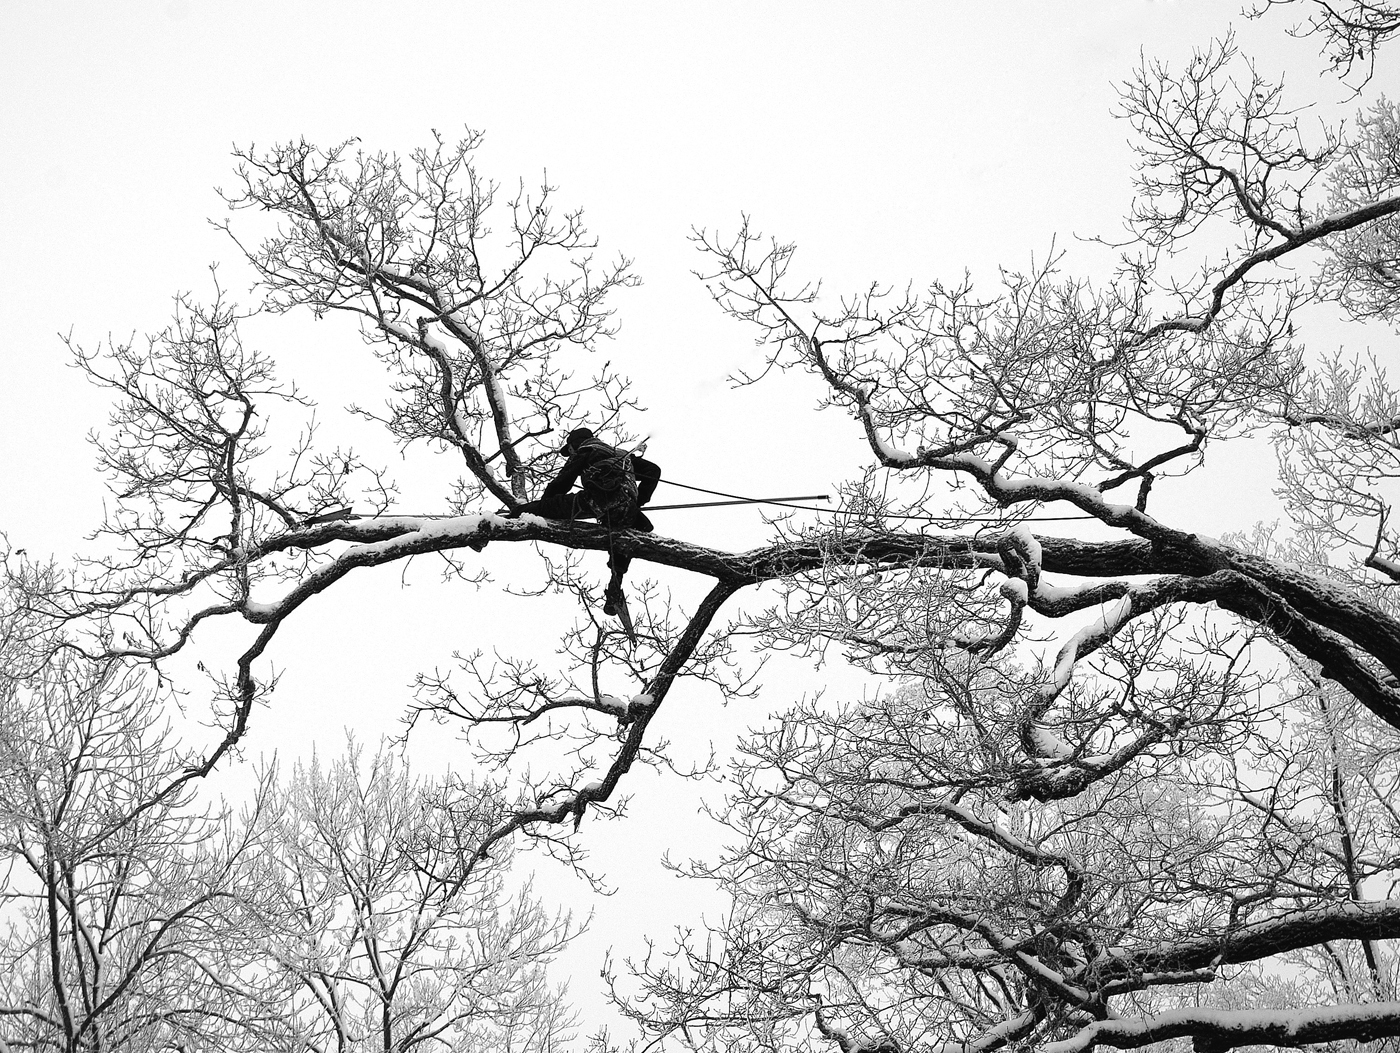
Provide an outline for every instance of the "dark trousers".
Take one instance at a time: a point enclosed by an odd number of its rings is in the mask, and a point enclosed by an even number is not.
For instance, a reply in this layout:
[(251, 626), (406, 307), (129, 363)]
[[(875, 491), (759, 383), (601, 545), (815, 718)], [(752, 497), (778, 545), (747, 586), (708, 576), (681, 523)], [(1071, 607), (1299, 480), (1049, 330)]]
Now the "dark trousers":
[[(633, 529), (650, 532), (655, 528), (635, 502), (628, 502), (627, 506), (607, 509), (601, 517), (593, 500), (584, 490), (544, 497), (519, 506), (520, 512), (557, 520), (575, 520), (596, 519), (608, 529)], [(609, 590), (619, 588), (630, 563), (631, 557), (615, 551), (610, 543), (608, 565), (612, 573)]]

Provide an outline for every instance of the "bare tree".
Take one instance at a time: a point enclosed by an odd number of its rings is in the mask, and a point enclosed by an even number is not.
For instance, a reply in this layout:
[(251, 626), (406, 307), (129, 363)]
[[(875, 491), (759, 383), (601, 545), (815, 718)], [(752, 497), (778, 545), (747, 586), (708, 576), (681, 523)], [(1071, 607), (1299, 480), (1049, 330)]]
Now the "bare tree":
[(191, 788), (165, 793), (183, 763), (164, 724), (164, 701), (143, 676), (111, 661), (94, 663), (66, 651), (31, 666), (30, 627), (2, 600), (5, 646), (0, 674), (0, 925), (0, 1049), (57, 1051), (258, 1048), (258, 1004), (245, 999), (236, 975), (248, 945), (232, 921), (241, 892), (248, 846), (216, 812), (199, 810)]
[[(741, 898), (732, 951), (690, 963), (700, 980), (653, 975), (659, 1029), (739, 1025), (759, 1049), (802, 1026), (844, 1049), (1136, 1044), (1188, 1035), (1204, 1048), (1400, 1035), (1382, 941), (1396, 936), (1385, 798), (1388, 752), (1366, 760), (1343, 748), (1347, 728), (1400, 729), (1400, 553), (1389, 515), (1398, 401), (1382, 370), (1363, 360), (1317, 358), (1300, 337), (1327, 310), (1381, 322), (1393, 317), (1396, 118), (1384, 103), (1350, 129), (1302, 120), (1282, 91), (1223, 39), (1179, 66), (1149, 61), (1121, 90), (1141, 159), (1127, 242), (1099, 281), (1071, 277), (1057, 254), (981, 295), (970, 284), (865, 288), (835, 298), (795, 273), (795, 250), (744, 223), (733, 236), (697, 232), (706, 282), (721, 309), (752, 328), (767, 356), (742, 382), (774, 384), (789, 370), (814, 375), (869, 449), (870, 473), (848, 484), (835, 525), (777, 529), (770, 545), (735, 553), (638, 533), (494, 513), (529, 498), (549, 463), (550, 430), (587, 422), (625, 442), (632, 408), (625, 383), (605, 368), (578, 382), (569, 373), (608, 332), (611, 294), (632, 281), (625, 261), (601, 267), (578, 213), (556, 211), (550, 186), (504, 200), (475, 170), (476, 134), (402, 158), (298, 143), (244, 153), (231, 204), (269, 217), (264, 236), (238, 235), (271, 310), (350, 314), (394, 377), (384, 422), (398, 442), (450, 452), (464, 468), (439, 517), (398, 515), (384, 474), (307, 436), (280, 464), (263, 445), (276, 388), (267, 359), (240, 346), (234, 308), (184, 303), (175, 324), (143, 348), (78, 349), (80, 363), (116, 392), (118, 408), (100, 447), (119, 496), (109, 528), (122, 551), (57, 600), (35, 590), (31, 610), (65, 624), (70, 645), (159, 665), (210, 618), (243, 619), (256, 634), (223, 683), (222, 739), (168, 789), (206, 773), (240, 738), (272, 679), (261, 664), (283, 622), (355, 569), (437, 552), (453, 573), (476, 575), (490, 543), (538, 543), (556, 589), (584, 606), (553, 667), (537, 657), (465, 660), (461, 676), (424, 675), (416, 711), (460, 724), (487, 759), (511, 765), (539, 743), (560, 766), (529, 778), (518, 804), (460, 848), (463, 880), (518, 832), (574, 858), (586, 809), (617, 810), (632, 766), (669, 762), (651, 723), (685, 676), (737, 693), (753, 686), (718, 618), (742, 589), (771, 583), (776, 601), (734, 615), (767, 645), (821, 651), (834, 645), (875, 674), (913, 679), (896, 706), (795, 710), (777, 740), (757, 739), (731, 816), (763, 864), (716, 871)], [(1294, 522), (1246, 537), (1206, 538), (1154, 496), (1159, 482), (1202, 467), (1214, 443), (1272, 437)], [(577, 554), (608, 549), (701, 577), (709, 591), (688, 610), (647, 586), (635, 644), (592, 614), (598, 590)], [(1241, 992), (1226, 974), (1286, 951), (1313, 963), (1272, 1018), (1225, 1006), (1182, 1009), (1159, 989)], [(1087, 521), (1072, 537), (1039, 532), (1044, 511)], [(716, 1014), (709, 1001), (742, 993), (755, 1002)], [(1362, 940), (1359, 966), (1330, 941)], [(771, 797), (759, 769), (790, 788)]]
[[(1383, 102), (1357, 123), (1354, 140), (1322, 128), (1309, 140), (1280, 92), (1223, 41), (1176, 70), (1154, 61), (1124, 86), (1125, 111), (1143, 140), (1138, 204), (1129, 220), (1136, 250), (1104, 289), (1059, 277), (1053, 263), (1008, 280), (995, 301), (936, 285), (923, 297), (873, 288), (828, 305), (818, 286), (790, 279), (794, 250), (744, 230), (732, 241), (699, 235), (720, 307), (761, 331), (771, 369), (809, 371), (827, 384), (830, 403), (858, 419), (875, 462), (887, 469), (847, 495), (859, 515), (845, 531), (802, 538), (834, 552), (826, 576), (794, 575), (760, 627), (783, 647), (836, 639), (875, 671), (918, 678), (881, 705), (797, 708), (751, 743), (726, 817), (744, 839), (721, 866), (696, 868), (736, 896), (728, 926), (635, 966), (649, 1004), (636, 1018), (660, 1034), (702, 1032), (716, 1048), (799, 1048), (821, 1035), (843, 1050), (1136, 1047), (1186, 1037), (1200, 1050), (1371, 1040), (1400, 1032), (1387, 940), (1396, 935), (1393, 769), (1396, 686), (1394, 626), (1395, 538), (1389, 530), (1395, 395), (1376, 362), (1309, 357), (1296, 334), (1329, 303), (1361, 319), (1392, 319), (1393, 114)], [(1179, 529), (1152, 508), (1155, 481), (1200, 467), (1213, 440), (1271, 434), (1293, 523), (1219, 541)], [(849, 568), (843, 544), (944, 506), (949, 521), (992, 521), (1057, 501), (1114, 530), (1114, 540), (1046, 539), (1023, 526), (982, 528), (1001, 545), (993, 574), (949, 573), (945, 562)], [(1044, 663), (1010, 643), (1079, 611), (1078, 623)], [(1179, 260), (1196, 241), (1211, 245), (1213, 262), (1190, 273)], [(1322, 250), (1312, 270), (1272, 268), (1311, 244)], [(1299, 672), (1278, 680), (1282, 654)]]
[[(566, 1047), (574, 1026), (561, 989), (548, 984), (544, 966), (578, 931), (567, 913), (548, 915), (525, 887), (507, 895), (510, 846), (501, 846), (486, 867), (470, 866), (477, 844), (506, 808), (498, 793), (451, 778), (424, 783), (382, 750), (366, 767), (357, 748), (324, 771), (316, 764), (295, 768), (284, 785), (266, 770), (237, 821), (227, 809), (202, 808), (165, 718), (169, 700), (142, 671), (43, 646), (42, 629), (7, 600), (0, 608), (0, 816), (0, 1050), (407, 1050), (422, 1049), (550, 1051)], [(52, 571), (31, 569), (32, 578), (55, 582)]]
[(1344, 76), (1358, 74), (1363, 84), (1374, 74), (1376, 51), (1400, 30), (1400, 9), (1384, 0), (1263, 0), (1246, 12), (1253, 18), (1261, 17), (1275, 7), (1290, 7), (1301, 3), (1305, 16), (1289, 30), (1294, 36), (1318, 38), (1322, 53), (1330, 62), (1333, 70)]
[(725, 923), (632, 965), (633, 978), (615, 980), (620, 1005), (658, 1036), (685, 1033), (708, 1049), (806, 1048), (823, 1036), (843, 1050), (1136, 1047), (1187, 1035), (1207, 1050), (1262, 1043), (1292, 1045), (1393, 1035), (1395, 959), (1384, 944), (1400, 922), (1400, 901), (1384, 898), (1400, 845), (1391, 796), (1397, 775), (1394, 739), (1337, 691), (1298, 680), (1299, 695), (1261, 706), (1264, 684), (1231, 678), (1225, 654), (1215, 680), (1162, 688), (1175, 663), (1143, 632), (1093, 659), (1102, 687), (1117, 682), (1119, 704), (1185, 720), (1172, 751), (1154, 752), (1065, 801), (1008, 801), (1017, 750), (1014, 708), (1025, 687), (1015, 671), (984, 666), (905, 685), (878, 704), (799, 707), (750, 742), (737, 762), (727, 819), (738, 836), (732, 856), (691, 870), (731, 892), (735, 908)]
[(259, 816), (256, 892), (248, 897), (248, 927), (255, 931), (275, 1025), (269, 1028), (269, 1048), (309, 1051), (499, 1050), (514, 1053), (546, 1053), (567, 1047), (575, 1026), (560, 989), (550, 986), (543, 968), (578, 931), (567, 912), (549, 915), (525, 886), (510, 896), (504, 887), (511, 854), (506, 845), (493, 855), (490, 867), (468, 867), (474, 849), (504, 806), (497, 796), (472, 786), (424, 783), (382, 749), (367, 764), (353, 743), (348, 754), (323, 770), (318, 763), (296, 767), (271, 796), (264, 823)]

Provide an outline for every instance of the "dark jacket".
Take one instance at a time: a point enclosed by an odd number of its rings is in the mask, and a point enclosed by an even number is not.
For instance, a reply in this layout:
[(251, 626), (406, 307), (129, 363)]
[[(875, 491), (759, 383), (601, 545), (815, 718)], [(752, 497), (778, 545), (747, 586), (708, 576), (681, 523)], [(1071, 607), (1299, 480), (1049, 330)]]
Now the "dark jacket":
[[(587, 443), (572, 453), (562, 469), (546, 487), (542, 496), (546, 498), (564, 496), (583, 475), (586, 468), (596, 463), (616, 456), (619, 449), (595, 440)], [(643, 457), (632, 455), (632, 464), (638, 487), (637, 505), (646, 505), (653, 495), (661, 476), (661, 470), (659, 466)], [(584, 493), (588, 494), (588, 487), (584, 485)]]

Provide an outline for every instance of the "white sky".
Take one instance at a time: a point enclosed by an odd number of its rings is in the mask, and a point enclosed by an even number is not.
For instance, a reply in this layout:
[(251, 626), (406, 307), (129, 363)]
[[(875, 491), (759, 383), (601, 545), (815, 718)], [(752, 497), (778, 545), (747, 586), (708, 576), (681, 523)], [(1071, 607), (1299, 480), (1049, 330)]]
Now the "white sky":
[[(1129, 128), (1109, 116), (1140, 51), (1180, 60), (1234, 20), (1265, 73), (1292, 68), (1306, 93), (1319, 87), (1313, 48), (1282, 37), (1285, 16), (1245, 25), (1227, 0), (1072, 3), (649, 3), (81, 2), (42, 4), (3, 0), (0, 34), (0, 529), (32, 553), (71, 554), (100, 517), (104, 493), (83, 434), (102, 423), (105, 400), (67, 366), (58, 331), (87, 343), (163, 327), (176, 290), (208, 293), (207, 264), (220, 260), (223, 284), (241, 296), (251, 280), (228, 242), (204, 221), (222, 211), (212, 187), (231, 184), (230, 146), (300, 137), (325, 145), (356, 135), (367, 148), (403, 151), (469, 124), (488, 133), (480, 167), (506, 185), (547, 171), (563, 202), (582, 205), (604, 251), (631, 255), (646, 284), (616, 298), (623, 332), (606, 354), (632, 376), (649, 413), (636, 422), (669, 477), (746, 494), (824, 492), (863, 463), (859, 433), (847, 417), (812, 412), (816, 388), (796, 378), (734, 393), (724, 376), (755, 361), (751, 333), (721, 317), (689, 270), (699, 263), (684, 238), (692, 224), (733, 231), (742, 210), (763, 230), (800, 245), (797, 268), (838, 291), (884, 281), (957, 281), (967, 269), (990, 291), (999, 265), (1025, 267), (1058, 240), (1074, 270), (1075, 234), (1116, 234), (1130, 194)], [(393, 569), (348, 580), (294, 618), (272, 649), (284, 677), (270, 710), (259, 714), (245, 756), (340, 748), (346, 725), (368, 743), (395, 726), (413, 672), (512, 635), (524, 649), (553, 646), (533, 636), (522, 605), (417, 571), (402, 590)], [(657, 902), (656, 854), (670, 843), (682, 859), (703, 834), (677, 831), (675, 816), (695, 814), (689, 789), (644, 779), (635, 823), (593, 825), (599, 863), (623, 890), (602, 907), (575, 988), (586, 999), (599, 946), (636, 954), (643, 929), (665, 936), (676, 901)], [(289, 316), (249, 330), (306, 392), (319, 399), (328, 439), (372, 446), (375, 435), (339, 412), (347, 401), (378, 405), (377, 373), (351, 328)], [(1178, 494), (1178, 524), (1216, 534), (1274, 516), (1258, 453), (1215, 450), (1227, 469)], [(765, 535), (754, 511), (657, 513), (660, 530), (718, 546), (749, 547)], [(672, 697), (667, 734), (704, 743), (714, 726), (727, 735), (744, 714), (719, 717), (711, 701)], [(400, 470), (417, 511), (429, 511), (449, 468), (420, 453)], [(753, 712), (764, 713), (822, 685), (810, 675), (776, 678)], [(238, 632), (212, 632), (202, 653), (232, 659)], [(686, 499), (664, 487), (656, 501)]]

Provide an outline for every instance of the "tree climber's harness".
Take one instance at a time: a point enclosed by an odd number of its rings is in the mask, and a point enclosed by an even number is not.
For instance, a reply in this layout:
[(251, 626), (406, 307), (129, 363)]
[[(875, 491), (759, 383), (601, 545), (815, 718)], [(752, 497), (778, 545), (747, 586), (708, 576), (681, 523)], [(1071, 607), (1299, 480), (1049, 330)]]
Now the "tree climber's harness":
[(598, 442), (588, 442), (583, 448), (591, 447), (608, 452), (607, 456), (596, 460), (581, 470), (580, 481), (591, 510), (601, 521), (614, 515), (628, 518), (629, 512), (637, 508), (638, 488), (632, 454)]

